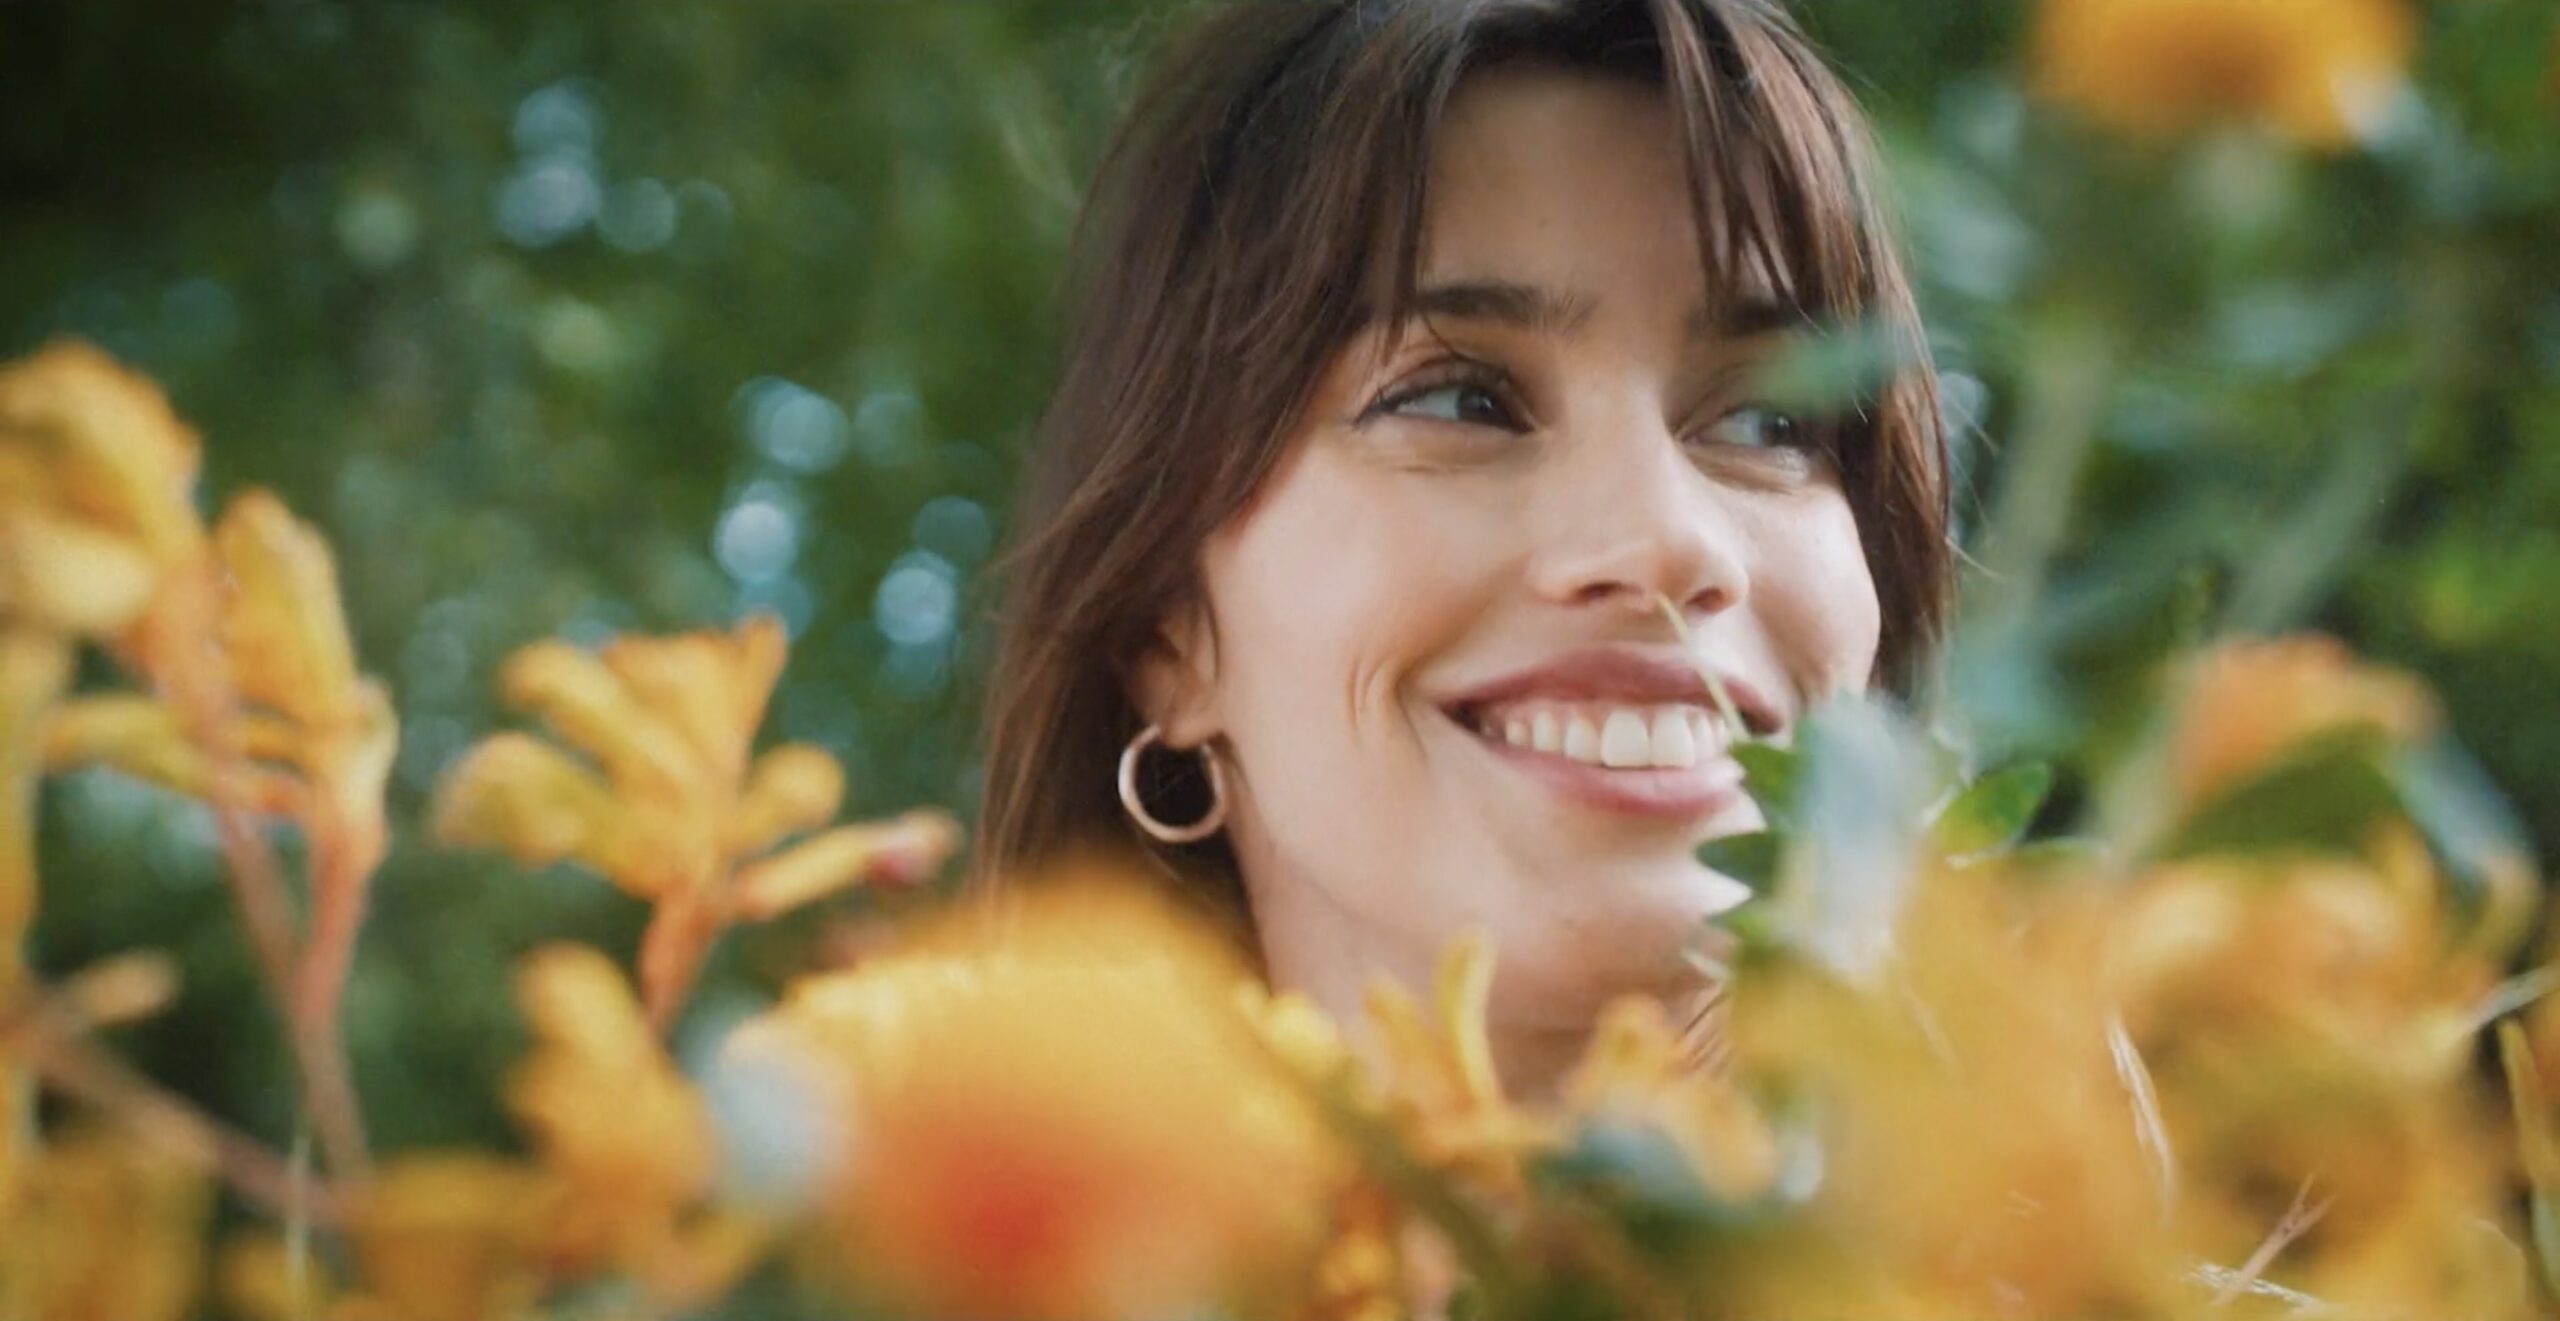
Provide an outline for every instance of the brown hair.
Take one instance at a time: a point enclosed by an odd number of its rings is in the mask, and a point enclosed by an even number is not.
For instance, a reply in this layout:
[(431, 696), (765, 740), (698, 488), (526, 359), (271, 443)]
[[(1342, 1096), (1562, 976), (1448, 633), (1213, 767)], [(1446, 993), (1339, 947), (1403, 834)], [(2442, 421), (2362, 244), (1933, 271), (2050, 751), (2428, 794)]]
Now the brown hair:
[[(1246, 505), (1276, 463), (1314, 380), (1365, 320), (1364, 298), (1382, 272), (1394, 281), (1386, 324), (1400, 324), (1411, 304), (1424, 215), (1423, 179), (1441, 110), (1466, 73), (1506, 59), (1624, 73), (1664, 88), (1680, 127), (1709, 291), (1738, 290), (1753, 272), (1815, 324), (1872, 326), (1895, 348), (1900, 369), (1843, 423), (1834, 447), (1884, 617), (1877, 678), (1906, 689), (1933, 646), (1948, 593), (1947, 494), (1936, 386), (1910, 293), (1875, 196), (1877, 170), (1861, 113), (1774, 0), (1263, 0), (1217, 7), (1166, 53), (1103, 161), (1076, 231), (1069, 300), (1074, 312), (1062, 377), (1043, 419), (1011, 555), (991, 697), (979, 864), (987, 877), (1133, 841), (1113, 786), (1117, 755), (1142, 724), (1128, 697), (1132, 670), (1165, 620), (1196, 600), (1199, 549)], [(1215, 842), (1188, 851), (1232, 896), (1233, 862)]]

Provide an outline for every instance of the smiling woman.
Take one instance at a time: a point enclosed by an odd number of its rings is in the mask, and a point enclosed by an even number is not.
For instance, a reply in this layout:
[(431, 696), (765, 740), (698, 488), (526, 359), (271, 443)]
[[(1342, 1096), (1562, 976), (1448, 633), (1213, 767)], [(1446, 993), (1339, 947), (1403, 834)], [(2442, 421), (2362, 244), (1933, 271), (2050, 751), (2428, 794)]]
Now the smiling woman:
[[(1460, 932), (1485, 931), (1502, 953), (1488, 1020), (1508, 1080), (1543, 1090), (1614, 996), (1683, 985), (1682, 948), (1741, 888), (1695, 861), (1700, 843), (1760, 824), (1726, 747), (1743, 734), (1780, 737), (1821, 694), (1907, 680), (1934, 640), (1948, 576), (1942, 444), (1925, 348), (1879, 209), (1860, 115), (1785, 17), (1762, 0), (1338, 0), (1223, 7), (1169, 55), (1102, 169), (1081, 226), (1079, 313), (1024, 512), (994, 689), (984, 842), (989, 876), (1013, 875), (1092, 848), (1151, 847), (1179, 875), (1232, 902), (1273, 978), (1346, 1017), (1373, 976), (1423, 983), (1434, 955)], [(1900, 370), (1833, 416), (1790, 413), (1759, 394), (1770, 360), (1803, 337), (1858, 326), (1883, 332)], [(1738, 731), (1719, 713), (1707, 675), (1730, 695)]]

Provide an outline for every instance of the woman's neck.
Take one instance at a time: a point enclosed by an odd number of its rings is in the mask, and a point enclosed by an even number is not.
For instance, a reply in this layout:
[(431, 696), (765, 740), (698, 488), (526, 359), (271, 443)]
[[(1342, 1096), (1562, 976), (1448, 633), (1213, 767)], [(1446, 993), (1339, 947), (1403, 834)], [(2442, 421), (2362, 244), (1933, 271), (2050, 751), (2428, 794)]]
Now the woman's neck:
[[(1287, 894), (1255, 894), (1253, 915), (1268, 978), (1274, 989), (1304, 994), (1341, 1026), (1356, 1048), (1373, 1056), (1379, 1045), (1368, 1028), (1367, 999), (1371, 987), (1383, 980), (1395, 984), (1427, 1006), (1431, 1001), (1440, 951), (1340, 908), (1307, 887), (1289, 887)], [(1598, 1016), (1598, 1001), (1588, 1007), (1542, 1004), (1535, 1016), (1506, 1011), (1506, 1001), (1516, 1003), (1524, 997), (1496, 995), (1487, 1009), (1485, 1027), (1495, 1066), (1508, 1097), (1522, 1102), (1550, 1099), (1583, 1056)]]

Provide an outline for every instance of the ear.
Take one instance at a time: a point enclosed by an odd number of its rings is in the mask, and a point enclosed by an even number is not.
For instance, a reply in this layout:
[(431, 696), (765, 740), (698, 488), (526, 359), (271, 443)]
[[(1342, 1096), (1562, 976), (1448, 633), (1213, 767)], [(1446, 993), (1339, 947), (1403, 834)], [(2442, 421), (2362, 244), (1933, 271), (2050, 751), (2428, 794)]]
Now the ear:
[(1217, 653), (1214, 623), (1204, 605), (1191, 603), (1177, 610), (1159, 627), (1156, 637), (1136, 660), (1131, 678), (1131, 699), (1142, 718), (1161, 727), (1165, 745), (1180, 750), (1199, 746), (1222, 731), (1224, 723), (1219, 700)]

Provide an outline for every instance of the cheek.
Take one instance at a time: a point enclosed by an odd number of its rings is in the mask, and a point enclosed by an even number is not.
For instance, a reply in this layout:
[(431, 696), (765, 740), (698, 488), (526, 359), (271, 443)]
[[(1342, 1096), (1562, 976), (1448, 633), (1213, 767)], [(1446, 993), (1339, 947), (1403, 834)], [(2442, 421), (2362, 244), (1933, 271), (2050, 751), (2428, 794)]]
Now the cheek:
[(1260, 802), (1284, 831), (1296, 796), (1371, 793), (1412, 764), (1412, 719), (1425, 715), (1413, 702), (1415, 673), (1462, 638), (1481, 615), (1501, 559), (1500, 548), (1485, 544), (1484, 521), (1417, 495), (1396, 473), (1382, 473), (1317, 448), (1283, 467), (1254, 507), (1207, 546), (1203, 570), (1218, 631), (1217, 714)]
[(1882, 613), (1853, 513), (1842, 493), (1830, 489), (1770, 512), (1763, 522), (1755, 596), (1780, 663), (1805, 694), (1864, 688), (1878, 652)]

